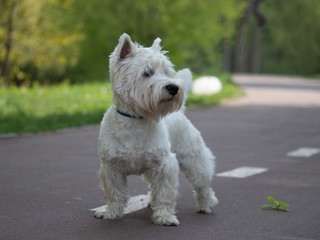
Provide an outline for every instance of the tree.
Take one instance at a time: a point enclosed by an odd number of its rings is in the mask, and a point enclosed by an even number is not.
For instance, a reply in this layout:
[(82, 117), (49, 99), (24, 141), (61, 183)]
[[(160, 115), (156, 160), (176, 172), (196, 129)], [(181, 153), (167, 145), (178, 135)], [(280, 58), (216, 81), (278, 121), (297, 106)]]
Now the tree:
[(77, 4), (74, 11), (77, 12), (78, 21), (82, 22), (86, 39), (82, 42), (79, 62), (74, 72), (79, 75), (90, 75), (94, 78), (100, 78), (107, 75), (107, 57), (113, 50), (120, 35), (124, 32), (128, 33), (133, 40), (141, 43), (147, 46), (151, 44), (156, 37), (161, 37), (165, 50), (170, 51), (170, 57), (173, 62), (178, 68), (185, 67), (189, 67), (195, 72), (203, 72), (209, 69), (218, 69), (222, 66), (219, 64), (221, 55), (220, 45), (223, 38), (233, 36), (235, 29), (235, 24), (240, 16), (246, 4), (237, 0), (222, 0), (218, 1), (206, 0), (199, 1), (193, 0), (188, 1), (182, 0), (157, 0), (151, 1), (137, 0), (133, 1), (129, 0), (104, 0), (106, 1), (94, 0), (89, 1), (83, 0), (77, 0)]
[(10, 57), (11, 53), (12, 45), (13, 25), (13, 21), (17, 4), (16, 0), (13, 1), (3, 1), (3, 7), (7, 6), (8, 10), (7, 16), (3, 15), (2, 16), (3, 21), (6, 21), (7, 28), (2, 30), (5, 34), (6, 36), (4, 40), (3, 61), (0, 62), (0, 79), (3, 78), (3, 83), (6, 88), (9, 84), (10, 78), (9, 80), (10, 66)]
[(76, 64), (78, 56), (78, 49), (77, 45), (82, 38), (80, 31), (80, 27), (77, 23), (73, 26), (67, 23), (69, 19), (67, 13), (72, 6), (73, 0), (1, 0), (0, 35), (0, 45), (6, 47), (0, 47), (0, 81), (4, 85), (8, 85), (14, 81), (20, 83), (27, 83), (36, 80), (44, 82), (51, 78), (58, 77), (62, 78), (66, 70)]
[[(266, 23), (266, 19), (264, 15), (259, 11), (258, 6), (264, 0), (246, 0), (248, 3), (247, 7), (243, 15), (238, 23), (236, 39), (235, 56), (235, 72), (246, 72), (251, 70), (253, 72), (260, 72), (261, 52), (261, 29)], [(249, 69), (249, 65), (252, 65), (251, 69)]]
[[(194, 0), (156, 0), (152, 1), (136, 0), (104, 0), (1, 0), (0, 31), (0, 46), (5, 46), (10, 41), (9, 48), (0, 47), (0, 82), (8, 84), (15, 82), (27, 84), (35, 80), (43, 83), (62, 80), (71, 76), (73, 81), (78, 81), (90, 79), (100, 79), (107, 75), (107, 57), (113, 50), (120, 35), (124, 32), (130, 34), (133, 40), (149, 46), (156, 37), (162, 38), (165, 50), (170, 51), (170, 58), (176, 64), (177, 68), (188, 67), (197, 73), (215, 69), (220, 71), (221, 45), (222, 39), (231, 39), (235, 31), (235, 26), (246, 4), (238, 0), (221, 0), (217, 1), (207, 0), (198, 1)], [(18, 2), (15, 8), (10, 7), (14, 1)], [(12, 19), (10, 28), (8, 19)]]
[(320, 36), (320, 27), (318, 23), (320, 22), (320, 1), (316, 0), (295, 0), (288, 3), (287, 1), (267, 0), (262, 5), (262, 10), (268, 18), (268, 23), (262, 33), (263, 39), (263, 51), (262, 68), (264, 72), (294, 74), (315, 74), (320, 72), (320, 46), (319, 42)]

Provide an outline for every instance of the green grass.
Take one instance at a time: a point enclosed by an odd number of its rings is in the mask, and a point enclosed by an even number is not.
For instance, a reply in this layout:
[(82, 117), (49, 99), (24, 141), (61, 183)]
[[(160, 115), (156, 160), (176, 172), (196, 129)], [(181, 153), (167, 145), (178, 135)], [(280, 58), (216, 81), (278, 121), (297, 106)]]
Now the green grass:
[(78, 126), (100, 122), (103, 114), (107, 108), (111, 105), (112, 101), (110, 86), (108, 83), (88, 83), (88, 84), (68, 86), (70, 85), (63, 85), (52, 87), (36, 87), (28, 89), (20, 89), (16, 88), (4, 89), (0, 89), (0, 133), (9, 133), (38, 132), (48, 130)]
[(305, 77), (310, 79), (313, 80), (320, 80), (320, 74), (314, 74), (312, 75), (305, 75), (301, 77)]
[[(105, 111), (112, 103), (112, 94), (109, 83), (94, 82), (80, 85), (71, 85), (65, 84), (52, 87), (41, 87), (39, 86), (31, 88), (10, 88), (8, 89), (0, 88), (0, 134), (32, 132), (38, 132), (98, 123), (100, 122)], [(224, 86), (223, 90), (219, 94), (206, 96), (190, 94), (186, 105), (193, 107), (217, 105), (223, 99), (236, 97), (241, 95), (242, 91), (234, 84), (230, 80), (230, 75), (223, 75), (218, 77), (220, 77)]]

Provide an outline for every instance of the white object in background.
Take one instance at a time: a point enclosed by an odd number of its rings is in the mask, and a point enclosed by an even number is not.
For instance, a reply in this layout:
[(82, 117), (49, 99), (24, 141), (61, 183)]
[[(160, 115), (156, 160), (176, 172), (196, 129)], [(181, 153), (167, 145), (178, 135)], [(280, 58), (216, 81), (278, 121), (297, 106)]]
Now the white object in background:
[(222, 84), (220, 80), (216, 77), (212, 76), (205, 76), (197, 79), (193, 82), (192, 89), (192, 93), (197, 94), (214, 94), (220, 92), (222, 88)]

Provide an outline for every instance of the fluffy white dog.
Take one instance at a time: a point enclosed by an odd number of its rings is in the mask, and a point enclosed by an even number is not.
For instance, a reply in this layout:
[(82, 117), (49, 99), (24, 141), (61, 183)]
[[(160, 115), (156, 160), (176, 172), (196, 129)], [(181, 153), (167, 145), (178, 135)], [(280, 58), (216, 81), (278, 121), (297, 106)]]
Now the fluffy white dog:
[(128, 34), (123, 34), (120, 38), (117, 46), (110, 56), (110, 76), (112, 85), (114, 105), (109, 108), (105, 114), (101, 124), (99, 140), (99, 155), (101, 162), (101, 166), (99, 174), (102, 186), (106, 196), (107, 206), (105, 210), (94, 214), (98, 218), (113, 219), (122, 217), (124, 209), (127, 203), (128, 195), (126, 176), (134, 174), (141, 175), (148, 182), (151, 195), (150, 205), (153, 211), (152, 219), (155, 224), (166, 225), (178, 225), (179, 221), (175, 215), (175, 207), (177, 194), (179, 167), (191, 183), (194, 188), (198, 211), (202, 213), (212, 213), (218, 202), (211, 187), (211, 182), (214, 171), (214, 157), (211, 152), (206, 146), (199, 132), (184, 115), (184, 104), (192, 83), (192, 73), (187, 69), (175, 72), (172, 64), (161, 49), (159, 37), (150, 48), (146, 48), (132, 42)]

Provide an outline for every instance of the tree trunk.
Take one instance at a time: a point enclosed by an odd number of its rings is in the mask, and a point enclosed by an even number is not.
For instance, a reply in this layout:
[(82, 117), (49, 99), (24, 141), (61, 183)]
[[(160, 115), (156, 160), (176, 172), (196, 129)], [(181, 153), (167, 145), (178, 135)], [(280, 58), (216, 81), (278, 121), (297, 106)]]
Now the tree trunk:
[(226, 72), (231, 72), (231, 53), (230, 40), (228, 38), (224, 38), (223, 41), (223, 71)]
[(240, 25), (238, 29), (237, 38), (236, 52), (235, 61), (235, 71), (238, 72), (245, 72), (247, 69), (247, 24), (245, 19)]
[(255, 17), (257, 22), (255, 26), (253, 38), (253, 50), (252, 55), (253, 53), (252, 60), (252, 71), (255, 73), (259, 73), (261, 70), (261, 28), (266, 24), (267, 20), (265, 16), (259, 11), (259, 4), (264, 0), (254, 0), (253, 5), (253, 13)]
[(5, 42), (5, 54), (3, 64), (1, 68), (0, 76), (4, 78), (4, 84), (3, 82), (4, 87), (8, 87), (10, 83), (10, 56), (12, 48), (13, 37), (14, 25), (14, 16), (15, 10), (17, 6), (17, 0), (14, 0), (11, 5), (9, 10), (7, 22), (7, 38)]
[(260, 26), (256, 25), (254, 30), (253, 41), (252, 61), (252, 72), (254, 73), (258, 73), (260, 72), (261, 60), (261, 30)]

